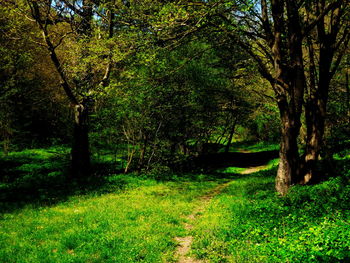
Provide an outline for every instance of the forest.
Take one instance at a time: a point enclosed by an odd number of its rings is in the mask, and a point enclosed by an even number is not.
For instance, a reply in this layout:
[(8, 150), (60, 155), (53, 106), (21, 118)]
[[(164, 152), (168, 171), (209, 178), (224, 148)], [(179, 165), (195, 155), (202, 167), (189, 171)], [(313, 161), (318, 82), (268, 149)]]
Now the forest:
[(71, 262), (177, 262), (181, 263), (286, 262), (350, 262), (350, 3), (346, 0), (0, 0), (0, 263)]

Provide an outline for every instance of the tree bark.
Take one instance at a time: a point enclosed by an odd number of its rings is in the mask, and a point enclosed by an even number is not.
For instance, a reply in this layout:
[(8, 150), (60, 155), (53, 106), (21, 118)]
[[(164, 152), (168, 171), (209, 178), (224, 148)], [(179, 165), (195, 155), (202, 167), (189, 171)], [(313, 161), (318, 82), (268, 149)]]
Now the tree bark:
[(90, 174), (90, 165), (91, 167), (90, 158), (89, 144), (88, 133), (88, 108), (87, 103), (83, 103), (75, 106), (74, 117), (74, 122), (73, 143), (71, 153), (71, 176), (74, 178), (80, 179), (88, 177)]
[(280, 110), (281, 124), (281, 133), (280, 150), (279, 154), (280, 160), (278, 168), (277, 175), (275, 181), (275, 187), (278, 193), (285, 195), (288, 191), (291, 185), (295, 183), (298, 177), (299, 171), (299, 157), (297, 139), (299, 134), (300, 128), (300, 116), (298, 113), (296, 114), (284, 98), (279, 100), (278, 105)]
[[(331, 10), (331, 16), (328, 21), (324, 16), (316, 26), (317, 33), (315, 41), (319, 46), (318, 78), (317, 85), (314, 85), (315, 81), (314, 75), (313, 78), (310, 93), (305, 109), (307, 132), (305, 155), (303, 160), (302, 175), (300, 183), (305, 184), (311, 181), (317, 181), (320, 179), (316, 169), (316, 164), (323, 146), (323, 138), (324, 134), (327, 109), (328, 96), (331, 80), (338, 67), (344, 52), (340, 50), (342, 42), (346, 50), (349, 39), (349, 31), (345, 31), (340, 34), (340, 29), (344, 13), (340, 1), (335, 8)], [(314, 44), (309, 41), (308, 43), (311, 54), (310, 56), (312, 64), (314, 60)], [(324, 8), (324, 2), (321, 2), (316, 8), (318, 16)], [(311, 65), (312, 72), (316, 71), (315, 66)], [(336, 50), (339, 53), (337, 59), (335, 59)], [(326, 25), (331, 26), (327, 32)]]
[[(74, 110), (74, 122), (73, 143), (71, 153), (71, 177), (80, 178), (89, 176), (90, 172), (90, 157), (88, 131), (88, 115), (89, 113), (87, 100), (77, 96), (76, 92), (76, 88), (83, 88), (87, 90), (96, 87), (93, 81), (93, 71), (89, 62), (84, 73), (80, 81), (74, 87), (69, 82), (62, 64), (55, 49), (60, 46), (65, 36), (64, 34), (55, 46), (54, 42), (55, 38), (49, 33), (48, 25), (54, 15), (51, 8), (51, 0), (43, 5), (39, 5), (38, 1), (32, 0), (26, 2), (28, 2), (32, 15), (42, 32), (44, 40), (46, 44), (52, 61), (60, 77), (62, 86)], [(70, 9), (70, 11), (81, 18), (79, 25), (75, 28), (78, 39), (88, 41), (92, 34), (93, 10), (95, 2), (92, 0), (81, 0), (82, 7), (78, 8), (73, 4), (68, 1), (63, 0), (64, 8)], [(110, 52), (108, 65), (99, 86), (107, 86), (112, 66), (112, 53)], [(108, 38), (113, 38), (114, 28), (114, 13), (109, 9), (109, 21), (108, 26), (109, 30), (109, 34)], [(88, 51), (83, 45), (82, 58), (88, 57)], [(63, 20), (73, 22), (69, 16), (67, 16), (68, 20)]]
[(309, 183), (312, 178), (313, 180), (317, 179), (316, 166), (323, 143), (323, 137), (325, 124), (326, 110), (326, 103), (319, 99), (308, 101), (305, 107), (306, 124), (307, 130), (306, 147), (305, 151), (302, 175), (300, 183), (303, 184)]

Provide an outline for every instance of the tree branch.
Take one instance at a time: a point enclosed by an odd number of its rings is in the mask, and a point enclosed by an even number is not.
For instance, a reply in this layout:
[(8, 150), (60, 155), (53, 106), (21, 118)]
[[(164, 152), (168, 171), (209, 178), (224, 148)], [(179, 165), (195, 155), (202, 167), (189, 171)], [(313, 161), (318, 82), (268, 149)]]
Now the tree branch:
[(39, 27), (42, 32), (43, 37), (48, 49), (49, 50), (51, 59), (61, 79), (61, 84), (68, 98), (73, 105), (78, 105), (79, 103), (73, 92), (71, 87), (68, 82), (64, 72), (61, 64), (55, 51), (55, 47), (52, 42), (49, 36), (47, 29), (47, 24), (42, 24), (41, 14), (40, 11), (39, 7), (35, 1), (28, 1), (32, 14), (32, 16), (36, 21)]
[(333, 65), (332, 69), (330, 71), (330, 78), (332, 78), (336, 72), (346, 51), (347, 48), (350, 41), (350, 33), (348, 33), (346, 38), (343, 43), (344, 43), (343, 48), (343, 49), (338, 51), (338, 56)]
[(70, 2), (66, 0), (62, 0), (67, 7), (72, 10), (72, 11), (80, 16), (83, 16), (84, 15), (83, 11), (75, 7), (74, 4), (68, 3)]
[[(112, 67), (112, 50), (110, 50), (108, 57), (108, 63), (106, 68), (105, 73), (99, 85), (102, 87), (103, 87), (107, 86), (110, 74)], [(115, 15), (113, 11), (110, 10), (109, 25), (109, 32), (108, 39), (110, 39), (113, 37), (114, 33), (114, 19)]]
[(313, 20), (310, 24), (306, 26), (302, 32), (302, 36), (304, 37), (309, 34), (312, 29), (327, 15), (330, 11), (335, 9), (341, 6), (341, 4), (342, 0), (338, 0), (330, 4), (326, 7), (324, 8), (323, 12), (320, 13), (315, 20)]

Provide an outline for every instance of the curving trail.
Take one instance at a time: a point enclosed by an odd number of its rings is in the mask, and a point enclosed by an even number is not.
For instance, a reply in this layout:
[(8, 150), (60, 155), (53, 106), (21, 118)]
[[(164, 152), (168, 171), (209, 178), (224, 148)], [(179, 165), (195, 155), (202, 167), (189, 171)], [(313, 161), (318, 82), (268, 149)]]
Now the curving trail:
[[(223, 183), (217, 186), (210, 191), (206, 194), (201, 197), (199, 204), (193, 212), (193, 213), (186, 217), (188, 223), (184, 223), (184, 226), (187, 231), (191, 230), (196, 222), (196, 220), (205, 210), (212, 198), (221, 193), (221, 191), (227, 187), (232, 181), (228, 181), (230, 182)], [(175, 241), (179, 243), (175, 254), (178, 259), (177, 262), (180, 263), (202, 263), (206, 261), (196, 259), (190, 256), (191, 247), (193, 240), (193, 236), (189, 235), (184, 237), (175, 237)], [(245, 170), (240, 173), (242, 174), (250, 174), (265, 169), (267, 165), (260, 166), (250, 167)]]
[[(184, 226), (187, 231), (190, 231), (193, 227), (198, 216), (205, 210), (209, 203), (211, 199), (217, 195), (225, 188), (229, 185), (231, 181), (219, 185), (214, 188), (209, 192), (201, 197), (199, 204), (192, 214), (186, 217), (189, 223), (184, 223)], [(199, 263), (204, 261), (202, 261), (194, 258), (189, 255), (193, 239), (193, 236), (189, 235), (184, 237), (175, 237), (175, 239), (179, 244), (176, 251), (176, 255), (178, 259), (177, 263)]]

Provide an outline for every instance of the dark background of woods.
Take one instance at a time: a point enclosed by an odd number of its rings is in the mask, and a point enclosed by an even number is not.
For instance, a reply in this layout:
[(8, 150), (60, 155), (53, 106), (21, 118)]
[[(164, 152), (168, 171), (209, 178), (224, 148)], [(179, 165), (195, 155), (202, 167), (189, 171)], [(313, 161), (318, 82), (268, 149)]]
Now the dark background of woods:
[(280, 143), (280, 164), (276, 180), (276, 189), (284, 195), (292, 184), (304, 184), (323, 180), (325, 171), (333, 168), (332, 159), (334, 153), (346, 154), (349, 144), (349, 7), (346, 1), (300, 1), (299, 6), (293, 1), (161, 1), (31, 1), (5, 1), (0, 4), (0, 79), (0, 130), (3, 155), (23, 149), (65, 145), (71, 148), (70, 179), (83, 179), (97, 173), (98, 162), (107, 154), (115, 156), (116, 170), (166, 173), (197, 168), (185, 163), (200, 155), (229, 151), (232, 141), (246, 141)]

